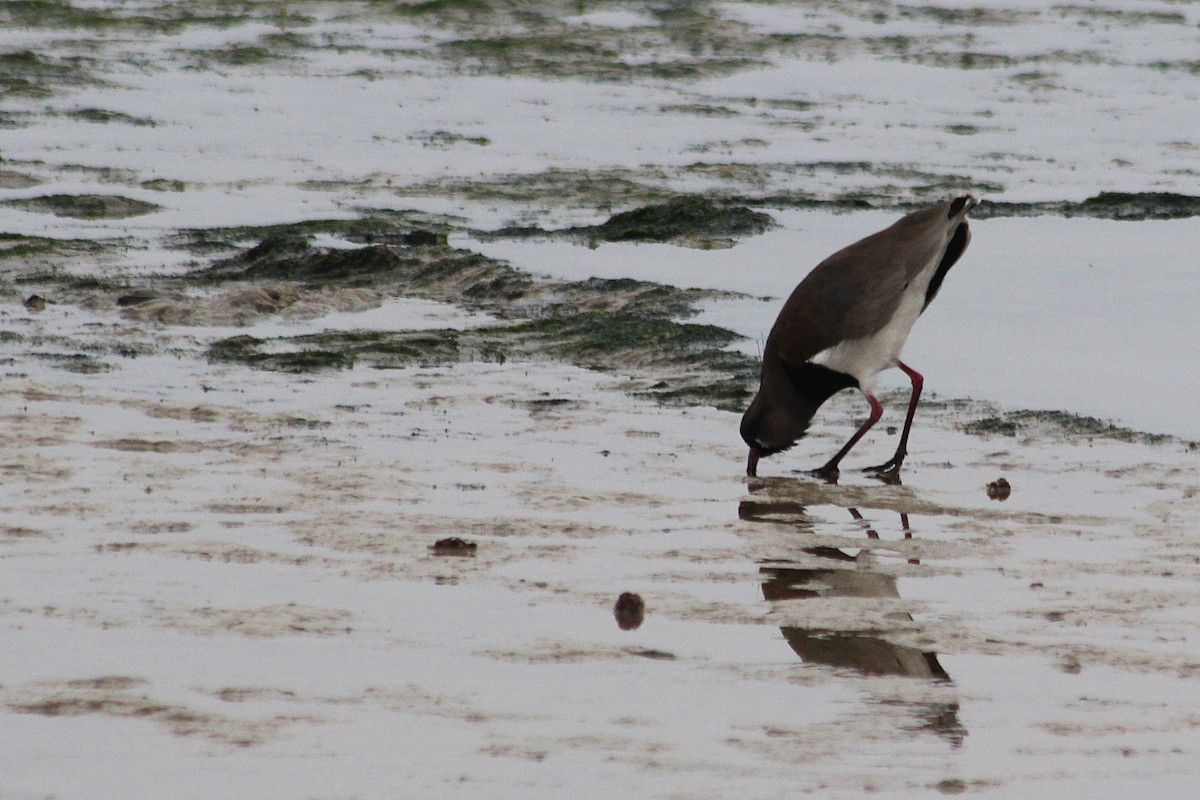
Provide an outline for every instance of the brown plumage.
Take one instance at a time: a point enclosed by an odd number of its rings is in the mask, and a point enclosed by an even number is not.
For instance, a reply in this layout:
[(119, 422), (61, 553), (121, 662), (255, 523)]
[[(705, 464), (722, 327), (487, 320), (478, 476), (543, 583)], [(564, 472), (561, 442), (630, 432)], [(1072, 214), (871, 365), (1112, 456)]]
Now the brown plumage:
[(906, 454), (907, 439), (924, 378), (898, 359), (912, 325), (937, 293), (948, 269), (963, 255), (971, 237), (965, 215), (979, 202), (968, 194), (907, 215), (889, 227), (848, 246), (821, 262), (796, 288), (785, 303), (764, 345), (760, 389), (742, 418), (741, 435), (751, 449), (746, 473), (755, 475), (758, 459), (788, 449), (804, 436), (815, 413), (835, 392), (852, 387), (861, 389), (872, 410), (869, 418), (834, 457), (814, 473), (830, 478), (836, 477), (840, 460), (881, 416), (882, 407), (874, 393), (874, 379), (881, 370), (898, 366), (910, 377), (913, 388), (908, 413), (897, 451), (891, 460), (871, 469), (889, 477), (897, 474)]

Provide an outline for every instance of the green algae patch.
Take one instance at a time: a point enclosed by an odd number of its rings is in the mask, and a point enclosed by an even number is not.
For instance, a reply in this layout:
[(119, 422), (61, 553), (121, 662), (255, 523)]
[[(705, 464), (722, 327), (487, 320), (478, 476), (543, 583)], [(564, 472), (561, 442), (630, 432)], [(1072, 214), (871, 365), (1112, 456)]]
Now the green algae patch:
[(237, 282), (255, 283), (289, 281), (313, 290), (340, 288), (370, 288), (382, 294), (436, 300), (490, 313), (503, 318), (527, 318), (600, 311), (632, 311), (652, 315), (688, 315), (696, 301), (719, 293), (682, 289), (634, 279), (590, 279), (572, 282), (538, 279), (505, 263), (466, 249), (449, 247), (443, 234), (427, 231), (414, 231), (394, 237), (392, 243), (376, 243), (354, 248), (313, 247), (305, 237), (274, 233), (250, 249), (188, 274), (183, 281), (201, 286)]
[(1173, 440), (1171, 436), (1137, 431), (1094, 417), (1053, 410), (1023, 410), (1019, 411), (993, 413), (963, 425), (962, 430), (970, 435), (993, 436), (1056, 435), (1074, 440), (1085, 439), (1104, 439), (1145, 444), (1163, 444)]
[(1063, 4), (1052, 6), (1053, 12), (1063, 17), (1077, 17), (1091, 21), (1100, 21), (1106, 23), (1116, 22), (1131, 25), (1164, 24), (1175, 24), (1182, 25), (1187, 23), (1187, 16), (1178, 11), (1129, 9), (1111, 8), (1104, 5), (1090, 4)]
[[(920, 206), (969, 190), (985, 196), (1004, 192), (1003, 184), (954, 172), (938, 172), (899, 162), (841, 161), (787, 162), (705, 159), (683, 164), (590, 170), (555, 168), (532, 173), (509, 173), (470, 179), (431, 180), (402, 186), (397, 191), (412, 196), (451, 197), (468, 204), (496, 202), (521, 203), (550, 211), (568, 207), (587, 209), (631, 209), (604, 224), (558, 230), (513, 226), (477, 235), (534, 238), (572, 238), (583, 241), (614, 240), (621, 232), (617, 225), (632, 225), (648, 234), (644, 240), (666, 241), (672, 232), (662, 232), (662, 223), (674, 216), (682, 240), (688, 238), (687, 223), (702, 230), (694, 239), (742, 237), (763, 231), (774, 224), (760, 209), (808, 208), (833, 211)], [(669, 187), (698, 181), (730, 188), (700, 195), (681, 195)], [(703, 224), (715, 224), (732, 230), (715, 235), (703, 233)], [(697, 153), (724, 144), (702, 141), (690, 148)], [(738, 102), (749, 108), (767, 103), (748, 97)], [(818, 187), (808, 191), (794, 187)], [(840, 190), (832, 186), (851, 186)]]
[(586, 311), (535, 319), (508, 326), (486, 328), (468, 332), (486, 340), (491, 351), (503, 352), (507, 345), (513, 354), (528, 357), (551, 357), (588, 368), (604, 370), (631, 368), (688, 366), (737, 339), (735, 334), (717, 327), (676, 321), (652, 312), (627, 308), (619, 310)]
[(671, 374), (673, 379), (640, 384), (635, 394), (677, 404), (707, 404), (738, 411), (749, 397), (749, 384), (757, 373), (757, 363), (745, 356), (721, 349), (738, 337), (728, 330), (624, 310), (565, 314), (515, 323), (462, 330), (408, 331), (339, 331), (263, 340), (245, 335), (213, 342), (208, 353), (210, 360), (242, 363), (256, 368), (287, 372), (307, 372), (364, 365), (379, 369), (445, 365), (467, 361), (496, 362), (554, 360), (593, 370), (629, 374)]
[(446, 149), (463, 144), (483, 147), (491, 145), (491, 139), (481, 136), (471, 136), (450, 131), (439, 129), (431, 131), (417, 133), (409, 136), (409, 140), (421, 142), (425, 147), (437, 149)]
[(438, 331), (334, 331), (268, 340), (243, 335), (217, 341), (210, 345), (208, 353), (209, 360), (242, 363), (260, 369), (297, 373), (349, 368), (360, 362), (381, 369), (454, 363), (461, 360), (457, 341), (460, 333), (452, 328)]
[(66, 0), (7, 0), (0, 7), (0, 22), (16, 27), (48, 27), (91, 28), (102, 27), (112, 23), (113, 17), (100, 9), (81, 9)]
[(506, 302), (538, 294), (532, 277), (506, 265), (469, 251), (447, 247), (444, 235), (425, 231), (414, 231), (396, 238), (397, 244), (371, 244), (356, 248), (320, 248), (311, 246), (305, 238), (287, 234), (271, 235), (248, 251), (191, 274), (187, 280), (202, 284), (275, 281), (299, 282), (313, 289), (325, 287), (374, 289), (395, 296), (408, 296), (439, 300), (490, 310)]
[(733, 410), (743, 404), (759, 369), (756, 359), (726, 349), (739, 335), (718, 327), (687, 322), (699, 300), (719, 293), (683, 289), (632, 279), (544, 280), (472, 251), (447, 247), (439, 236), (419, 236), (416, 244), (374, 244), (352, 249), (314, 247), (302, 238), (277, 234), (242, 253), (190, 274), (183, 282), (203, 286), (236, 283), (254, 286), (283, 281), (312, 294), (347, 289), (448, 302), (499, 317), (499, 323), (461, 330), (336, 331), (263, 339), (243, 335), (222, 339), (209, 346), (209, 359), (276, 371), (307, 372), (363, 365), (381, 369), (450, 364), (465, 361), (497, 362), (551, 360), (632, 377), (636, 393), (672, 403), (703, 403)]
[(1067, 217), (1087, 217), (1128, 221), (1179, 219), (1200, 216), (1200, 196), (1168, 192), (1113, 192), (1100, 192), (1094, 196), (1078, 202), (1054, 201), (1024, 203), (1016, 202), (994, 202), (985, 200), (971, 215), (980, 218), (1020, 216), (1059, 215)]
[(78, 353), (67, 354), (63, 353), (49, 353), (35, 352), (30, 354), (33, 357), (46, 362), (62, 370), (77, 374), (86, 375), (103, 373), (111, 371), (112, 367), (108, 364), (88, 354)]
[(150, 16), (128, 12), (120, 8), (120, 4), (112, 4), (107, 8), (92, 8), (82, 7), (67, 0), (5, 0), (0, 6), (0, 22), (7, 26), (29, 28), (73, 29), (103, 30), (121, 27), (157, 30), (163, 25)]
[(471, 17), (492, 12), (492, 6), (484, 0), (427, 0), (423, 2), (397, 4), (396, 13), (407, 16), (418, 17), (428, 16), (441, 17), (464, 15)]
[(166, 179), (160, 178), (143, 181), (138, 184), (140, 188), (151, 191), (180, 193), (187, 190), (187, 183), (176, 179)]
[(685, 196), (662, 204), (647, 206), (613, 215), (609, 220), (593, 229), (594, 236), (606, 241), (652, 241), (661, 242), (681, 238), (709, 238), (732, 237), (759, 234), (775, 225), (770, 215), (741, 206), (725, 207), (703, 197)]
[[(668, 241), (675, 232), (662, 230), (664, 221), (679, 226), (677, 239), (694, 238), (727, 238), (754, 235), (775, 225), (760, 209), (809, 208), (837, 212), (863, 209), (919, 207), (969, 189), (985, 196), (1005, 191), (1001, 184), (954, 172), (938, 172), (899, 162), (843, 161), (785, 162), (707, 159), (679, 165), (620, 170), (548, 170), (540, 173), (503, 175), (473, 182), (453, 181), (406, 186), (405, 191), (477, 201), (498, 200), (539, 203), (552, 196), (561, 205), (596, 208), (634, 208), (603, 224), (556, 231), (515, 227), (495, 232), (508, 236), (576, 238), (582, 240), (616, 240), (622, 233), (621, 226), (633, 226), (636, 232), (646, 231), (646, 240)], [(700, 195), (680, 195), (665, 188), (680, 182), (697, 181), (731, 187), (731, 191)], [(747, 108), (767, 104), (751, 97), (738, 101)], [(705, 226), (715, 224), (728, 230), (705, 233)], [(692, 149), (702, 151), (715, 143), (699, 143)], [(861, 187), (836, 190), (831, 185), (854, 185)], [(823, 187), (809, 192), (794, 187)], [(747, 191), (746, 187), (765, 187), (758, 191)]]
[(92, 267), (110, 266), (137, 244), (126, 237), (99, 240), (89, 239), (67, 239), (0, 232), (0, 286), (9, 281), (28, 290), (58, 297), (64, 292), (71, 295), (96, 289), (105, 290), (126, 283), (121, 279), (91, 272)]
[(967, 434), (982, 436), (1016, 436), (1021, 427), (1015, 421), (999, 416), (992, 415), (964, 424), (963, 429)]
[(601, 242), (671, 242), (683, 244), (702, 244), (722, 241), (762, 233), (776, 225), (771, 215), (740, 205), (720, 203), (701, 196), (682, 196), (663, 203), (655, 203), (612, 215), (606, 222), (597, 225), (548, 230), (536, 227), (509, 227), (477, 235), (484, 239), (501, 238), (558, 238), (588, 243)]
[(97, 124), (122, 124), (147, 127), (154, 127), (158, 124), (152, 119), (143, 117), (137, 117), (119, 112), (93, 107), (84, 107), (65, 112), (65, 116), (74, 120)]
[(199, 68), (220, 67), (237, 67), (259, 65), (287, 59), (288, 55), (282, 51), (296, 49), (302, 45), (297, 40), (288, 39), (281, 42), (262, 44), (238, 44), (214, 49), (189, 51), (185, 54), (191, 58)]
[(389, 244), (402, 246), (446, 245), (447, 233), (444, 228), (422, 226), (445, 224), (443, 220), (430, 218), (422, 214), (413, 214), (411, 218), (402, 211), (354, 218), (325, 218), (272, 225), (185, 229), (177, 232), (166, 241), (169, 247), (185, 250), (197, 256), (236, 253), (237, 257), (227, 262), (220, 262), (204, 273), (219, 281), (223, 275), (236, 277), (238, 257), (246, 263), (245, 246), (251, 242), (265, 243), (270, 239), (279, 244), (290, 239), (302, 247), (317, 235), (328, 235), (359, 244)]
[(555, 167), (532, 173), (507, 173), (478, 178), (455, 178), (431, 180), (406, 185), (400, 188), (403, 194), (415, 196), (440, 196), (457, 198), (467, 203), (512, 202), (557, 208), (568, 206), (597, 208), (669, 201), (675, 193), (665, 187), (671, 176), (662, 168), (615, 168), (592, 170)]
[[(0, 233), (0, 264), (12, 260), (28, 261), (52, 256), (61, 257), (75, 257), (86, 254), (95, 254), (104, 252), (111, 245), (93, 240), (71, 239), (64, 239), (9, 233)], [(5, 269), (11, 268), (5, 263)]]
[(390, 274), (404, 267), (404, 259), (386, 246), (376, 245), (348, 250), (312, 248), (305, 239), (287, 235), (270, 236), (241, 256), (221, 262), (196, 277), (202, 280), (284, 280), (323, 284), (334, 283), (351, 286), (375, 284), (385, 279)]
[(177, 0), (154, 3), (128, 3), (82, 4), (65, 0), (4, 0), (0, 5), (0, 26), (66, 30), (125, 31), (176, 34), (190, 26), (230, 28), (253, 21), (268, 22), (277, 25), (308, 23), (310, 18), (291, 13), (288, 4), (279, 0), (207, 0), (200, 2)]
[(44, 56), (29, 50), (14, 52), (0, 53), (0, 97), (19, 96), (42, 98), (51, 96), (56, 88), (63, 86), (79, 86), (93, 81), (89, 72), (94, 63), (85, 58), (76, 56), (59, 58)]
[(439, 44), (437, 53), (461, 71), (472, 74), (500, 72), (507, 74), (524, 74), (559, 79), (568, 76), (608, 82), (648, 79), (689, 81), (722, 76), (766, 65), (765, 60), (737, 55), (690, 55), (668, 52), (656, 59), (630, 61), (622, 39), (596, 31), (549, 29), (457, 39)]
[(52, 214), (56, 216), (83, 219), (115, 219), (139, 216), (162, 210), (162, 206), (118, 195), (84, 194), (80, 195), (55, 194), (4, 201), (3, 205), (29, 211)]
[(344, 369), (354, 366), (353, 355), (342, 350), (324, 349), (317, 347), (298, 348), (277, 352), (263, 351), (269, 341), (246, 335), (240, 335), (216, 341), (209, 346), (207, 355), (210, 361), (242, 363), (259, 368), (292, 373), (307, 373), (330, 368)]
[(1171, 219), (1190, 217), (1200, 215), (1200, 196), (1196, 196), (1165, 192), (1143, 192), (1139, 193), (1117, 192), (1103, 192), (1078, 204), (1078, 209), (1088, 215), (1120, 220)]

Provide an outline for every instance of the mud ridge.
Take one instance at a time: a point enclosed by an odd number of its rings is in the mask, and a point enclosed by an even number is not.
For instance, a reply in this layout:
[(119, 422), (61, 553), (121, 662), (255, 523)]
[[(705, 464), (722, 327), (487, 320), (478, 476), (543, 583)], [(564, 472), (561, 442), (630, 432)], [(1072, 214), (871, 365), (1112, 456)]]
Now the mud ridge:
[(775, 226), (774, 220), (767, 214), (737, 204), (723, 204), (705, 197), (686, 195), (658, 204), (651, 204), (615, 214), (603, 223), (589, 226), (577, 226), (550, 231), (537, 227), (507, 227), (494, 232), (481, 234), (481, 238), (558, 238), (586, 243), (601, 242), (671, 242), (704, 246), (745, 236), (759, 234)]
[[(192, 273), (184, 282), (196, 286), (236, 284), (247, 286), (282, 280), (299, 287), (297, 295), (334, 288), (368, 290), (383, 296), (403, 296), (446, 302), (499, 317), (502, 323), (466, 330), (401, 331), (340, 331), (267, 339), (241, 335), (216, 341), (207, 350), (211, 360), (242, 363), (259, 368), (295, 372), (350, 367), (361, 362), (378, 368), (454, 363), (459, 361), (558, 360), (591, 369), (639, 374), (638, 392), (664, 402), (712, 404), (722, 408), (741, 408), (758, 368), (755, 359), (725, 349), (738, 335), (721, 328), (678, 321), (695, 313), (695, 302), (718, 294), (629, 279), (592, 279), (570, 282), (540, 279), (474, 252), (447, 246), (443, 235), (411, 231), (406, 244), (374, 244), (354, 249), (316, 247), (299, 237), (271, 236), (243, 253)], [(136, 317), (164, 313), (161, 304), (143, 303), (126, 308), (125, 314)], [(264, 314), (280, 310), (270, 305)]]

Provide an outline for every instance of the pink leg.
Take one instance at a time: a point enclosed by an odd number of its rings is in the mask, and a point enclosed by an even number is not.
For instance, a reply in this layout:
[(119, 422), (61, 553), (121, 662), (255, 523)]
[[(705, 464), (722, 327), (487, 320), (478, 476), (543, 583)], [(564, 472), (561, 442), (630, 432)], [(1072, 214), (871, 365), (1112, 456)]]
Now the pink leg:
[(835, 481), (839, 473), (838, 465), (842, 459), (874, 424), (879, 420), (883, 412), (883, 407), (876, 397), (870, 394), (865, 394), (866, 398), (870, 406), (870, 415), (845, 445), (824, 466), (812, 471), (814, 475), (830, 481)]
[(883, 464), (874, 467), (870, 467), (865, 470), (879, 473), (883, 476), (893, 476), (897, 474), (907, 454), (907, 445), (910, 431), (923, 386), (923, 376), (902, 362), (897, 362), (897, 366), (909, 376), (912, 384), (912, 392), (905, 423), (902, 431), (897, 450), (892, 458)]

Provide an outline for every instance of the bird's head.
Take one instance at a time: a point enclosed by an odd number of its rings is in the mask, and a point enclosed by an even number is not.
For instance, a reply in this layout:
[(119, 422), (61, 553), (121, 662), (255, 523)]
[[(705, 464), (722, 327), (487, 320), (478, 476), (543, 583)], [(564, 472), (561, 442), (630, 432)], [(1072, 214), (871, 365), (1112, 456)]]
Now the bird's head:
[(843, 389), (857, 386), (857, 381), (849, 375), (807, 361), (797, 366), (787, 364), (779, 357), (773, 339), (769, 338), (764, 353), (762, 376), (759, 390), (741, 419), (740, 434), (751, 450), (746, 473), (754, 476), (758, 460), (790, 448), (806, 435), (812, 419), (823, 404), (832, 396)]
[(758, 460), (789, 449), (805, 436), (810, 424), (820, 405), (801, 395), (794, 396), (789, 403), (769, 402), (760, 390), (745, 412), (741, 421), (740, 432), (750, 451), (747, 467), (747, 475), (755, 475)]

